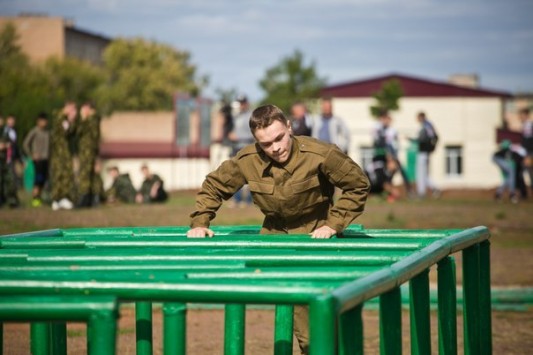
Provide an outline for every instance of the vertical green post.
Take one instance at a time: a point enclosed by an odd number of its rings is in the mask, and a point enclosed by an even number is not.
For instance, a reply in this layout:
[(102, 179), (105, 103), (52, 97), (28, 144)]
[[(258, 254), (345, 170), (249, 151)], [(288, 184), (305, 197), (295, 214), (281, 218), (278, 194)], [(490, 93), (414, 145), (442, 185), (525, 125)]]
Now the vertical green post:
[(224, 355), (243, 355), (245, 347), (245, 304), (226, 304), (225, 309)]
[(409, 283), (409, 288), (410, 296), (409, 300), (410, 304), (410, 322), (411, 344), (411, 354), (415, 355), (426, 354), (431, 354), (430, 298), (429, 291), (429, 270), (427, 269), (411, 279)]
[(50, 355), (50, 324), (46, 322), (35, 322), (31, 324), (31, 331), (30, 329), (31, 337), (31, 355)]
[(438, 274), (438, 321), (439, 343), (439, 354), (444, 355), (457, 355), (457, 323), (456, 319), (457, 313), (456, 277), (455, 262), (454, 258), (448, 256), (440, 261), (437, 268)]
[(163, 345), (164, 355), (186, 355), (186, 303), (170, 303), (170, 302), (163, 305), (164, 326)]
[(362, 355), (364, 352), (364, 346), (362, 313), (363, 303), (347, 311), (340, 315), (339, 328), (339, 355)]
[(291, 355), (293, 346), (293, 317), (294, 305), (276, 305), (275, 312), (275, 322), (274, 345), (274, 355)]
[(51, 325), (51, 350), (52, 354), (57, 355), (67, 355), (67, 337), (66, 322), (52, 322)]
[(380, 329), (380, 355), (394, 355), (402, 353), (402, 325), (401, 302), (401, 292), (399, 286), (390, 291), (381, 295), (379, 299)]
[(332, 297), (327, 296), (317, 298), (311, 302), (309, 308), (310, 318), (310, 354), (329, 355), (337, 355), (337, 320), (336, 311)]
[(115, 312), (101, 312), (91, 316), (88, 323), (87, 331), (88, 355), (114, 355), (116, 351), (116, 323), (117, 319)]
[(479, 258), (479, 243), (462, 251), (463, 261), (463, 308), (464, 330), (464, 351), (465, 355), (481, 355), (480, 348), (480, 328), (479, 288), (480, 267)]
[(152, 355), (152, 306), (151, 302), (144, 301), (140, 301), (135, 303), (136, 309), (136, 351), (137, 355)]
[(491, 309), (491, 291), (490, 254), (490, 243), (488, 240), (481, 243), (479, 251), (480, 274), (479, 283), (480, 289), (479, 293), (480, 323), (480, 354), (492, 354), (492, 332)]

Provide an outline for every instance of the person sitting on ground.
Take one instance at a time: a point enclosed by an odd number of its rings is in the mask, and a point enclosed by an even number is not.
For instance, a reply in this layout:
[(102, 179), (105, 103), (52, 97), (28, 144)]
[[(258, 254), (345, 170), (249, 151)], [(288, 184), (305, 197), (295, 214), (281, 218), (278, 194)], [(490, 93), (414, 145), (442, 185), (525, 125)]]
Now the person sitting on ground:
[(156, 174), (151, 173), (147, 165), (143, 165), (141, 168), (141, 171), (144, 176), (144, 180), (141, 187), (140, 191), (136, 194), (136, 203), (152, 203), (163, 202), (167, 200), (168, 196), (167, 192), (164, 189), (164, 183), (162, 179)]
[(516, 191), (517, 176), (522, 173), (522, 161), (525, 153), (513, 146), (509, 140), (503, 140), (500, 144), (498, 150), (492, 155), (492, 160), (499, 168), (503, 177), (503, 182), (497, 189), (495, 195), (495, 199), (500, 202), (506, 189), (508, 190), (509, 198), (512, 203), (518, 203), (518, 198)]
[(133, 186), (132, 182), (128, 173), (120, 174), (118, 167), (115, 166), (108, 168), (108, 172), (113, 180), (112, 186), (107, 190), (106, 195), (106, 202), (113, 203), (117, 201), (124, 203), (135, 203), (136, 190)]

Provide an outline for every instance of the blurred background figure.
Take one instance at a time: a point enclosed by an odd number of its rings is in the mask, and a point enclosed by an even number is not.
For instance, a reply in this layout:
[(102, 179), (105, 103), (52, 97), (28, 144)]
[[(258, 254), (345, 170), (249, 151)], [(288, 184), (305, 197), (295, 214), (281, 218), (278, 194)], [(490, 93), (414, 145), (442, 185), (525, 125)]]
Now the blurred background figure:
[[(239, 150), (243, 148), (247, 145), (255, 142), (255, 139), (252, 134), (249, 125), (249, 120), (251, 116), (251, 110), (248, 98), (244, 95), (239, 95), (236, 100), (238, 105), (238, 112), (233, 119), (233, 129), (228, 136), (232, 143), (232, 148), (231, 157), (235, 156)], [(233, 198), (234, 206), (239, 206), (243, 207), (252, 204), (252, 197), (247, 184), (240, 190), (234, 194)]]
[(519, 118), (522, 124), (522, 146), (525, 150), (526, 154), (524, 161), (524, 170), (527, 174), (529, 178), (530, 188), (530, 193), (533, 193), (533, 122), (530, 117), (530, 108), (524, 108), (519, 111)]
[(110, 203), (120, 202), (125, 203), (134, 203), (136, 198), (136, 191), (133, 185), (130, 177), (128, 173), (120, 174), (118, 167), (114, 166), (107, 169), (112, 180), (112, 184), (110, 188), (106, 191), (106, 201)]
[(31, 203), (33, 207), (38, 207), (42, 205), (42, 191), (48, 180), (48, 176), (50, 145), (50, 135), (48, 129), (48, 119), (45, 113), (40, 113), (36, 120), (36, 126), (29, 131), (23, 143), (23, 151), (32, 159), (35, 173), (34, 176), (34, 184), (32, 194), (32, 201)]
[(420, 124), (420, 128), (417, 138), (410, 139), (418, 144), (418, 150), (416, 164), (416, 176), (417, 194), (419, 198), (425, 198), (427, 193), (428, 189), (432, 192), (433, 197), (440, 197), (440, 191), (433, 182), (429, 175), (430, 163), (430, 155), (434, 150), (438, 141), (438, 136), (432, 123), (427, 118), (425, 112), (419, 112), (417, 115), (417, 120)]
[(16, 147), (16, 134), (14, 142), (11, 138), (10, 139), (8, 122), (11, 117), (7, 118), (5, 124), (3, 118), (0, 117), (0, 208), (7, 203), (10, 208), (15, 208), (19, 206), (19, 202), (17, 194), (17, 184), (14, 166), (14, 151)]
[(383, 158), (379, 158), (382, 155), (386, 155), (393, 159), (397, 168), (393, 173), (394, 176), (395, 171), (399, 171), (402, 177), (406, 193), (410, 196), (412, 189), (407, 174), (400, 161), (398, 155), (399, 147), (398, 134), (396, 129), (392, 125), (392, 118), (387, 110), (382, 110), (379, 115), (378, 120), (373, 132), (373, 136), (374, 156), (383, 161)]
[(101, 173), (102, 165), (100, 159), (97, 158), (94, 165), (94, 173), (92, 185), (92, 195), (93, 199), (92, 206), (96, 207), (102, 203), (106, 202), (106, 195), (104, 187), (103, 179)]
[(94, 200), (94, 193), (92, 190), (95, 179), (95, 165), (99, 152), (100, 130), (100, 119), (91, 103), (86, 102), (80, 107), (80, 117), (76, 131), (78, 138), (78, 147), (79, 167), (78, 182), (79, 180), (78, 191), (79, 197), (77, 207), (84, 208), (91, 207)]
[(327, 98), (322, 100), (321, 105), (321, 114), (315, 121), (312, 126), (312, 136), (323, 141), (337, 145), (340, 150), (347, 154), (348, 152), (350, 141), (350, 132), (343, 120), (339, 117), (333, 115), (332, 103), (331, 99)]
[(136, 203), (151, 203), (164, 202), (167, 200), (168, 196), (167, 192), (164, 189), (164, 183), (160, 176), (156, 174), (151, 173), (147, 165), (141, 166), (141, 171), (144, 177), (144, 179), (140, 189), (136, 197)]
[(54, 115), (51, 130), (51, 142), (50, 171), (52, 207), (54, 211), (61, 209), (72, 209), (74, 206), (73, 202), (75, 199), (75, 178), (74, 174), (72, 150), (70, 144), (76, 132), (77, 110), (76, 104), (71, 101), (67, 101), (62, 109)]
[(519, 174), (522, 174), (522, 163), (525, 151), (521, 152), (513, 148), (510, 140), (503, 140), (500, 144), (498, 150), (493, 155), (492, 160), (499, 168), (502, 174), (503, 182), (497, 189), (495, 194), (495, 198), (497, 201), (501, 201), (506, 190), (509, 194), (509, 198), (512, 203), (517, 203), (519, 200), (515, 190), (517, 182), (517, 178)]
[(298, 136), (311, 136), (312, 132), (312, 127), (311, 129), (312, 122), (312, 118), (308, 116), (307, 109), (304, 103), (300, 101), (296, 101), (291, 107), (291, 124), (293, 135)]
[(371, 184), (371, 189), (370, 193), (373, 194), (384, 195), (388, 202), (394, 202), (399, 197), (399, 193), (392, 183), (392, 179), (394, 174), (398, 168), (396, 161), (389, 155), (379, 155), (373, 157), (372, 162), (367, 165), (364, 170)]

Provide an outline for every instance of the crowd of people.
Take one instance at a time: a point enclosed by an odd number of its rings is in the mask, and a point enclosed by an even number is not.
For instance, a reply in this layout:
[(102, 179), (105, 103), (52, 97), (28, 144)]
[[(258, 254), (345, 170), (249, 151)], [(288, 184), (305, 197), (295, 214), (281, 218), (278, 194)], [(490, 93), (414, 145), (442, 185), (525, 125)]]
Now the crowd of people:
[(156, 174), (152, 174), (146, 164), (140, 168), (145, 180), (139, 190), (135, 190), (128, 176), (129, 185), (127, 193), (123, 188), (124, 182), (116, 167), (108, 169), (113, 181), (111, 188), (105, 190), (101, 172), (101, 163), (99, 159), (100, 131), (100, 117), (90, 102), (83, 103), (79, 108), (74, 101), (67, 101), (62, 108), (53, 113), (50, 118), (44, 112), (37, 116), (35, 125), (24, 138), (22, 145), (22, 152), (18, 150), (19, 144), (15, 125), (16, 117), (10, 116), (5, 119), (0, 118), (0, 207), (6, 204), (13, 209), (20, 206), (18, 192), (22, 167), (30, 161), (33, 168), (33, 183), (31, 205), (39, 208), (47, 199), (53, 210), (96, 207), (104, 202), (147, 203), (166, 201), (167, 196), (162, 179)]

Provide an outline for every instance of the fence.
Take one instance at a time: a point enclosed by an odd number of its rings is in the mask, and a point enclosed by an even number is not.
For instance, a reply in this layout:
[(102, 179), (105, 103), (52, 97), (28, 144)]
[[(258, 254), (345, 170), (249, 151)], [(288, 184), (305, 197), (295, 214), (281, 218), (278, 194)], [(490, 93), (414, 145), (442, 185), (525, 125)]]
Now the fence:
[[(245, 354), (245, 304), (274, 304), (275, 308), (274, 352), (279, 355), (292, 353), (292, 305), (308, 305), (310, 312), (310, 354), (363, 354), (363, 331), (362, 310), (365, 302), (379, 296), (380, 348), (382, 354), (398, 354), (402, 353), (401, 285), (408, 282), (410, 294), (410, 333), (412, 354), (431, 354), (429, 268), (436, 263), (438, 283), (438, 320), (439, 354), (457, 354), (456, 295), (455, 263), (451, 254), (461, 251), (463, 259), (464, 354), (488, 354), (492, 353), (491, 322), (489, 231), (484, 227), (459, 230), (392, 230), (366, 229), (358, 225), (351, 225), (342, 238), (311, 239), (306, 235), (260, 236), (258, 226), (214, 227), (216, 237), (211, 239), (186, 239), (187, 227), (110, 228), (51, 230), (0, 237), (0, 321), (32, 321), (32, 348), (40, 354), (66, 354), (65, 323), (56, 322), (78, 320), (80, 315), (70, 309), (83, 308), (93, 334), (97, 328), (114, 329), (109, 324), (113, 310), (112, 299), (122, 303), (135, 301), (137, 354), (152, 354), (152, 302), (163, 302), (163, 350), (165, 354), (185, 354), (186, 306), (188, 302), (225, 304), (225, 354)], [(115, 354), (115, 345), (108, 337), (97, 346), (88, 346), (90, 354)], [(35, 306), (36, 296), (47, 298), (51, 308), (64, 307), (61, 318), (51, 316), (50, 309)], [(1, 311), (14, 303), (26, 309), (25, 317), (14, 319)], [(92, 297), (103, 297), (104, 313), (98, 307)], [(105, 322), (90, 322), (104, 314)], [(93, 344), (98, 337), (88, 337)]]

